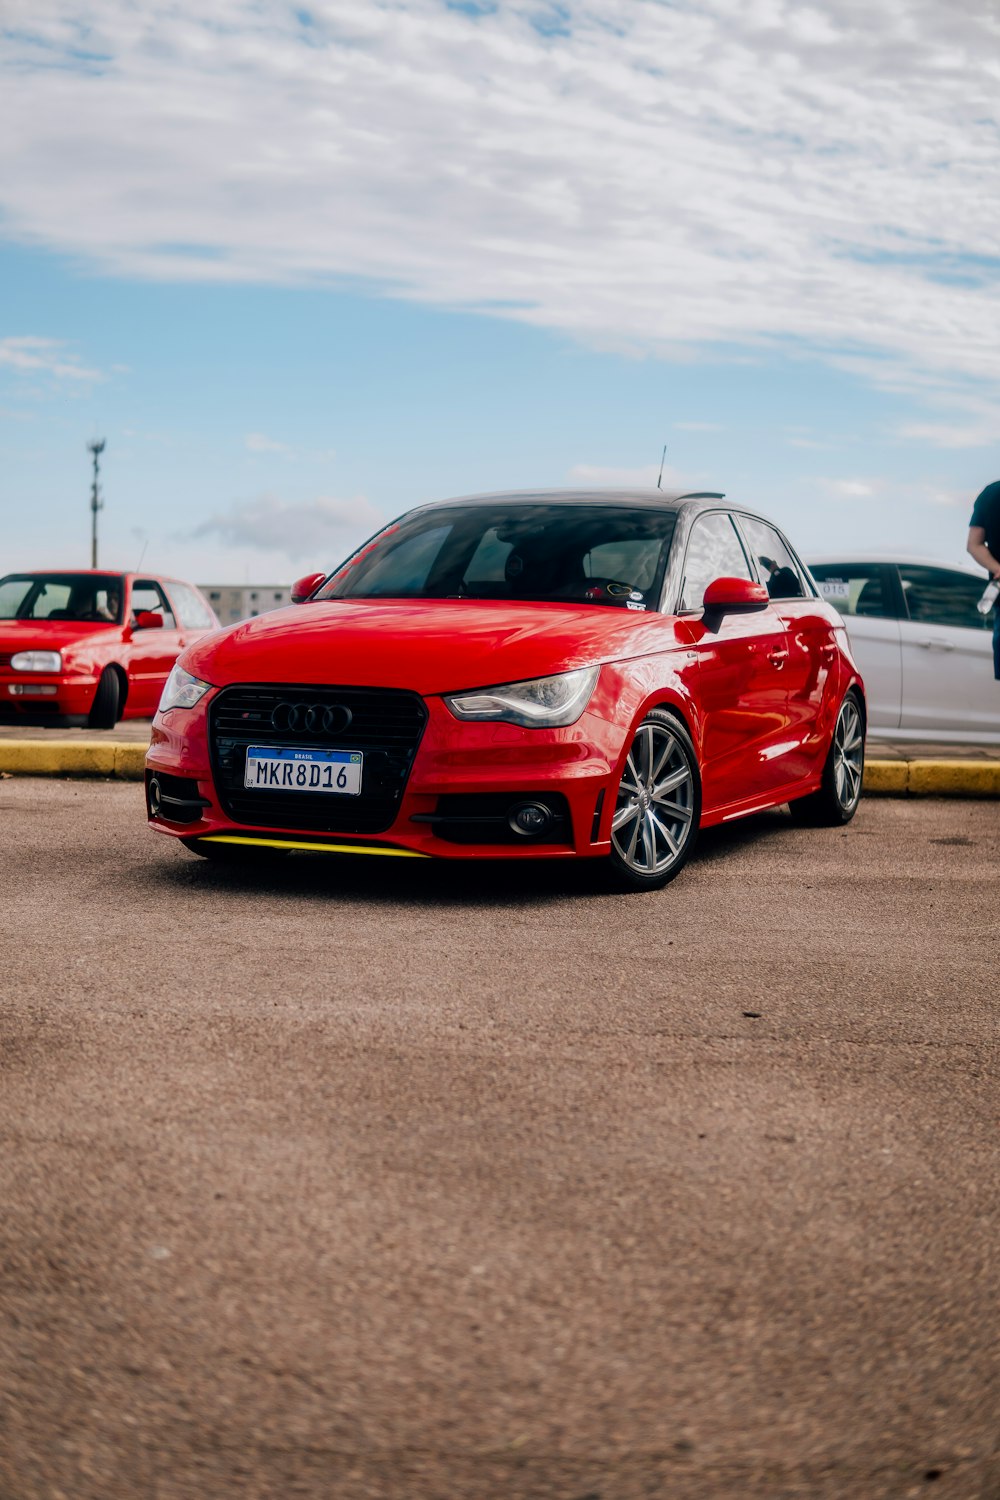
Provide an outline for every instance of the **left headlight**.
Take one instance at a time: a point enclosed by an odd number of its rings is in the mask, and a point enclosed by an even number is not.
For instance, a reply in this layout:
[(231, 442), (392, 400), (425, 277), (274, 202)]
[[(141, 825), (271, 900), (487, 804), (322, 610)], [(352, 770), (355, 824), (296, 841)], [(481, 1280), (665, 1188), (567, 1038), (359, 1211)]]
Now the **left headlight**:
[(158, 707), (158, 712), (163, 712), (175, 707), (193, 708), (210, 689), (212, 685), (197, 678), (175, 665), (167, 678)]
[(549, 728), (570, 726), (581, 716), (593, 692), (599, 673), (599, 666), (593, 666), (555, 675), (487, 688), (455, 695), (446, 695), (444, 701), (453, 715), (462, 720), (486, 720), (507, 722), (527, 727)]
[(11, 668), (15, 671), (34, 671), (56, 673), (62, 671), (62, 662), (61, 653), (56, 651), (34, 650), (29, 650), (14, 654), (11, 659)]

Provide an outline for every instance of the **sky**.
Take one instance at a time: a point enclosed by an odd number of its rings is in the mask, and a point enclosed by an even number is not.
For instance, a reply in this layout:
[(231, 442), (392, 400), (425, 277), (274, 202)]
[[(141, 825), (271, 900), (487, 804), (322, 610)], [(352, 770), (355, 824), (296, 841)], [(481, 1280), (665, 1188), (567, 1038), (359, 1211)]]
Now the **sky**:
[(90, 442), (103, 437), (100, 564), (162, 571), (203, 583), (280, 582), (335, 564), (384, 521), (431, 499), (511, 488), (656, 484), (664, 446), (663, 488), (716, 489), (777, 519), (804, 555), (893, 549), (961, 560), (973, 496), (1000, 473), (1000, 14), (993, 0), (493, 0), (2, 0), (0, 25), (0, 570), (90, 563)]

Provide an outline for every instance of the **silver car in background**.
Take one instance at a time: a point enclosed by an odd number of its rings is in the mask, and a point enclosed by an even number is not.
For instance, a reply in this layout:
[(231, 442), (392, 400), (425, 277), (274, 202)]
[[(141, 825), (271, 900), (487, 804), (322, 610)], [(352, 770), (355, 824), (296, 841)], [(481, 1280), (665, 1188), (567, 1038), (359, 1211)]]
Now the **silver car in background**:
[(957, 743), (1000, 744), (1000, 683), (994, 680), (992, 642), (993, 614), (981, 615), (975, 608), (989, 580), (983, 569), (924, 558), (870, 554), (823, 555), (808, 563), (822, 596), (845, 617), (850, 643), (866, 686), (869, 732), (872, 738), (888, 740), (936, 740)]

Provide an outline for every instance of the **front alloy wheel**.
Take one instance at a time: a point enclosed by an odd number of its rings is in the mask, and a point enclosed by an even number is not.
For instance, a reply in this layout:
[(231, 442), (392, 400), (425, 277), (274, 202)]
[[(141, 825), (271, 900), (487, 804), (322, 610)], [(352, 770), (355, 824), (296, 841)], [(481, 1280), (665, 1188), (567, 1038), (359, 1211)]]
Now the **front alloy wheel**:
[(687, 730), (671, 713), (652, 709), (636, 731), (626, 757), (611, 825), (611, 869), (617, 884), (632, 890), (651, 890), (663, 886), (678, 874), (694, 847), (700, 819), (701, 791), (697, 758)]

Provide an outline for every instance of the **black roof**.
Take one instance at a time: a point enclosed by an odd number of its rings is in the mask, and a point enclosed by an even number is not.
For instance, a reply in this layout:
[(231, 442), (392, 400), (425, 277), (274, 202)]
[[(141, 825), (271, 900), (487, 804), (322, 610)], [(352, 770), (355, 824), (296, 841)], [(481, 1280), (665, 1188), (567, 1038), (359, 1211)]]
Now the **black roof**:
[(415, 509), (453, 507), (482, 504), (520, 504), (529, 503), (589, 505), (647, 505), (651, 508), (676, 509), (684, 502), (698, 500), (720, 500), (726, 498), (722, 492), (710, 492), (666, 491), (658, 489), (609, 489), (547, 489), (478, 493), (435, 502), (426, 502)]

